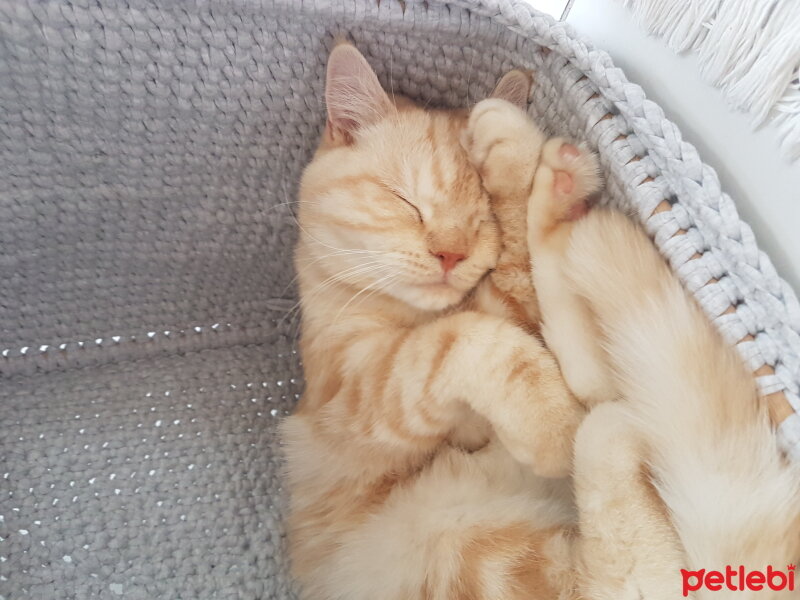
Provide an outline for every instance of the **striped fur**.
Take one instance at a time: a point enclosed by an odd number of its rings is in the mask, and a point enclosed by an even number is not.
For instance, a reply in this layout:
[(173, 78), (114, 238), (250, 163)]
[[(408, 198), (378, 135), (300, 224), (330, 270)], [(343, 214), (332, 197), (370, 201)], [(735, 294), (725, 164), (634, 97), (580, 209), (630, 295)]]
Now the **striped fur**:
[[(283, 425), (292, 506), (289, 524), (293, 568), (306, 599), (396, 599), (571, 598), (569, 562), (573, 516), (564, 482), (542, 478), (569, 474), (573, 438), (584, 411), (565, 386), (554, 358), (529, 331), (535, 326), (536, 304), (529, 275), (524, 226), (524, 197), (514, 207), (493, 207), (461, 142), (468, 115), (466, 111), (424, 110), (403, 99), (389, 99), (354, 48), (345, 45), (335, 48), (329, 64), (329, 120), (318, 151), (301, 182), (298, 219), (302, 231), (295, 255), (303, 310), (301, 347), (307, 386), (297, 410)], [(519, 99), (531, 81), (517, 72), (501, 85)], [(466, 256), (446, 273), (435, 253), (457, 253)]]

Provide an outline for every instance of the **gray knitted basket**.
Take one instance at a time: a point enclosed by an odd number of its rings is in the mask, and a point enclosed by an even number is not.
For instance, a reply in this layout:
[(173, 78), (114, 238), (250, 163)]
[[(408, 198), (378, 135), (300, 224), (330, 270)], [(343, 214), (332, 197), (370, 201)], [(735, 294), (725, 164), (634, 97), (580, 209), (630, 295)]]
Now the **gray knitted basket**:
[(0, 332), (0, 474), (0, 598), (123, 598), (128, 599), (291, 598), (282, 544), (280, 479), (275, 424), (291, 407), (303, 387), (294, 344), (297, 323), (286, 315), (293, 302), (291, 256), (295, 232), (292, 201), (301, 169), (310, 157), (323, 122), (322, 87), (325, 58), (335, 35), (348, 34), (373, 63), (386, 86), (434, 105), (463, 106), (483, 98), (501, 73), (515, 66), (532, 68), (537, 80), (531, 112), (550, 132), (587, 140), (599, 150), (612, 202), (640, 216), (673, 266), (730, 341), (738, 343), (783, 422), (780, 433), (787, 452), (800, 455), (800, 419), (784, 401), (800, 408), (800, 307), (707, 167), (658, 108), (611, 63), (608, 56), (574, 37), (568, 28), (509, 0), (404, 1), (394, 0), (222, 0), (215, 2), (0, 0)]

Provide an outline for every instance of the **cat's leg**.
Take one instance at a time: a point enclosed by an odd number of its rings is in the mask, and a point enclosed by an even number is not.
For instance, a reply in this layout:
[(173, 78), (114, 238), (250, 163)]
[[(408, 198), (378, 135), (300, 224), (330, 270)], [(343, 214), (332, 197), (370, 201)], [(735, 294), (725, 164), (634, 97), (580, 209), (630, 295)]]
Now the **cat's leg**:
[(474, 312), (460, 312), (414, 328), (390, 333), (382, 331), (351, 338), (343, 351), (341, 370), (347, 376), (335, 395), (321, 411), (323, 420), (342, 430), (354, 429), (354, 439), (416, 453), (437, 447), (457, 423), (466, 405), (489, 421), (501, 441), (517, 459), (532, 466), (535, 472), (547, 476), (566, 476), (570, 471), (574, 433), (585, 412), (567, 389), (554, 358), (537, 339), (504, 319)]
[(671, 523), (668, 511), (652, 482), (648, 466), (647, 444), (623, 405), (619, 403), (607, 403), (595, 407), (580, 427), (576, 440), (574, 482), (580, 522), (576, 561), (583, 597), (595, 600), (671, 600), (681, 597), (680, 570), (686, 564), (679, 539)]
[(545, 142), (534, 179), (528, 207), (528, 243), (531, 255), (532, 276), (537, 291), (543, 323), (543, 334), (548, 346), (556, 355), (569, 388), (584, 402), (591, 405), (617, 398), (617, 389), (604, 352), (600, 344), (601, 336), (587, 302), (576, 294), (571, 284), (566, 252), (574, 223), (589, 210), (590, 197), (599, 190), (601, 183), (596, 157), (584, 148), (570, 144), (561, 138), (554, 138)]
[(600, 349), (592, 318), (583, 302), (572, 293), (562, 268), (565, 245), (571, 230), (571, 221), (586, 210), (586, 199), (599, 188), (600, 181), (594, 157), (574, 146), (564, 144), (560, 138), (546, 141), (542, 133), (524, 112), (512, 104), (498, 100), (490, 99), (478, 103), (471, 113), (464, 137), (465, 147), (473, 163), (481, 174), (483, 182), (493, 201), (507, 204), (522, 200), (527, 206), (527, 239), (535, 288), (543, 324), (543, 334), (550, 349), (555, 353), (570, 389), (584, 402), (593, 403), (613, 398), (615, 390)]
[(470, 454), (451, 449), (442, 450), (428, 468), (391, 497), (356, 529), (337, 537), (337, 547), (322, 579), (341, 582), (341, 596), (354, 600), (449, 600), (458, 599), (491, 600), (570, 600), (574, 598), (575, 574), (572, 560), (575, 516), (569, 500), (557, 486), (561, 480), (541, 479), (515, 460), (495, 441), (481, 451)]
[[(481, 171), (483, 186), (490, 192), (492, 210), (496, 218), (501, 235), (502, 247), (496, 267), (479, 285), (474, 296), (476, 306), (479, 310), (510, 319), (533, 332), (538, 332), (540, 320), (536, 296), (530, 276), (530, 259), (527, 245), (526, 214), (530, 186), (545, 136), (521, 110), (500, 100), (490, 100), (479, 104), (471, 113), (470, 124), (464, 132), (463, 143), (473, 163)], [(525, 135), (499, 140), (492, 137), (487, 129), (525, 130)], [(504, 121), (502, 127), (494, 127), (494, 120)]]

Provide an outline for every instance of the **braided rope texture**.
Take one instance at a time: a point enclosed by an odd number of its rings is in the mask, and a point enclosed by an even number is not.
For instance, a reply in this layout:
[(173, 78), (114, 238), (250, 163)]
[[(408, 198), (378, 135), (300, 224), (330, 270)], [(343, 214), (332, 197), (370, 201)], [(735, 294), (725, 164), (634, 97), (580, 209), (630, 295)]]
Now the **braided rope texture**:
[[(349, 35), (371, 61), (385, 86), (435, 106), (464, 106), (485, 97), (500, 74), (515, 66), (534, 69), (537, 81), (530, 113), (550, 132), (585, 140), (598, 149), (608, 184), (608, 201), (641, 218), (672, 265), (730, 341), (753, 337), (738, 346), (752, 367), (773, 366), (776, 374), (758, 379), (764, 393), (782, 391), (800, 409), (800, 308), (792, 291), (781, 281), (708, 167), (659, 108), (615, 68), (606, 54), (577, 39), (568, 27), (510, 0), (411, 1), (381, 0), (222, 0), (212, 3), (170, 3), (151, 0), (0, 0), (0, 276), (0, 476), (0, 599), (294, 598), (284, 559), (277, 420), (291, 409), (303, 387), (295, 344), (297, 328), (291, 254), (296, 232), (292, 204), (299, 175), (312, 153), (325, 118), (322, 97), (326, 55), (336, 36)], [(782, 426), (782, 444), (800, 456), (800, 417), (793, 415)], [(665, 198), (673, 210), (650, 216)]]

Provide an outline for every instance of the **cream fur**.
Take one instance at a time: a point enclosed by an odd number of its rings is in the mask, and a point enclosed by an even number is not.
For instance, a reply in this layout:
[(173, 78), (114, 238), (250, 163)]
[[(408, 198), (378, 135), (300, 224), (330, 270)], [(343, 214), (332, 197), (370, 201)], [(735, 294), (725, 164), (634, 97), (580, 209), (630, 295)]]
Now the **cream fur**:
[[(588, 405), (597, 405), (579, 430), (575, 451), (574, 481), (580, 528), (575, 567), (583, 596), (594, 599), (678, 598), (682, 591), (680, 569), (724, 571), (727, 565), (763, 570), (768, 564), (781, 569), (800, 560), (800, 472), (781, 458), (765, 407), (759, 400), (752, 376), (680, 285), (644, 233), (623, 215), (597, 210), (576, 222), (574, 208), (599, 187), (593, 156), (574, 147), (563, 153), (565, 141), (556, 137), (542, 145), (532, 187), (523, 181), (483, 179), (491, 194), (507, 195), (530, 189), (528, 208), (528, 240), (534, 280), (543, 321), (542, 331), (549, 348), (556, 354), (569, 387)], [(486, 100), (474, 108), (470, 124), (472, 131), (486, 131), (480, 143), (503, 156), (525, 156), (541, 139), (523, 112), (499, 100)], [(695, 598), (774, 598), (791, 596), (792, 592), (703, 590), (696, 592)], [(477, 164), (487, 159), (481, 151), (474, 154)]]
[[(621, 402), (597, 407), (581, 427), (576, 446), (575, 486), (581, 514), (581, 558), (586, 595), (593, 598), (677, 598), (674, 574), (680, 569), (724, 570), (726, 565), (763, 569), (769, 564), (781, 569), (800, 560), (800, 471), (782, 460), (765, 406), (759, 400), (753, 380), (736, 354), (719, 336), (695, 302), (691, 300), (643, 232), (622, 215), (597, 209), (579, 222), (567, 221), (554, 230), (545, 227), (554, 200), (553, 183), (560, 168), (576, 173), (584, 166), (567, 164), (558, 151), (564, 140), (554, 139), (545, 145), (529, 203), (529, 239), (534, 279), (544, 320), (543, 335), (559, 360), (567, 383), (579, 397), (590, 404), (620, 396)], [(767, 598), (791, 595), (768, 591), (718, 592), (702, 590), (696, 598)], [(651, 475), (656, 498), (642, 484), (642, 474)], [(574, 198), (561, 194), (560, 202), (574, 202)]]
[[(598, 212), (575, 226), (565, 262), (574, 291), (588, 302), (601, 325), (605, 349), (625, 402), (619, 410), (647, 443), (642, 457), (650, 466), (658, 492), (667, 507), (685, 553), (682, 568), (724, 570), (725, 564), (763, 570), (769, 564), (781, 569), (800, 560), (800, 472), (781, 458), (764, 404), (760, 404), (752, 377), (746, 372), (738, 356), (723, 341), (694, 302), (686, 294), (645, 236), (621, 215)], [(729, 592), (731, 598), (790, 597), (790, 592)], [(698, 591), (697, 598), (725, 598), (725, 592)]]

